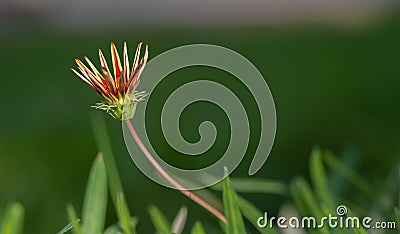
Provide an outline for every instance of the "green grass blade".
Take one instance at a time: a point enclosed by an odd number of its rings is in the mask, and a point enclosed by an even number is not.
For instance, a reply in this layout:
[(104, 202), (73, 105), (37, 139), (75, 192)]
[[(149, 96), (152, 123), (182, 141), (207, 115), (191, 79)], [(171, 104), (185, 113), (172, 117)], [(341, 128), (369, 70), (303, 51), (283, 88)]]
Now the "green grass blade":
[[(311, 189), (309, 185), (304, 179), (300, 177), (301, 178), (295, 178), (292, 182), (292, 193), (296, 203), (297, 204), (299, 205), (301, 214), (304, 215), (309, 216), (313, 215), (317, 217), (322, 217), (322, 212), (318, 205), (318, 202), (316, 197), (314, 193)], [(296, 202), (299, 201), (301, 202)]]
[[(310, 216), (315, 217), (316, 221), (321, 220), (324, 214), (320, 208), (316, 197), (314, 193), (311, 189), (308, 183), (303, 179), (303, 178), (299, 177), (294, 179), (291, 183), (291, 189), (292, 195), (297, 207), (300, 212), (302, 216)], [(330, 233), (326, 226), (322, 228), (318, 229), (318, 233), (322, 233), (326, 234)], [(315, 232), (315, 229), (310, 229), (309, 232)]]
[(171, 229), (173, 233), (178, 234), (182, 233), (184, 227), (186, 222), (187, 216), (188, 211), (186, 207), (182, 206), (184, 207), (181, 207), (172, 223), (172, 225)]
[(164, 234), (172, 234), (171, 228), (169, 223), (165, 217), (162, 213), (157, 207), (152, 205), (152, 206), (149, 207), (149, 210), (150, 216), (155, 227), (157, 231), (158, 232)]
[[(109, 227), (105, 230), (104, 234), (126, 234), (126, 232), (124, 232), (123, 228), (120, 222), (117, 223)], [(134, 230), (135, 230), (137, 225), (138, 221), (136, 217), (131, 217), (130, 220), (130, 227)]]
[(92, 167), (86, 189), (86, 192), (84, 200), (82, 215), (82, 226), (84, 234), (98, 234), (102, 232), (104, 228), (106, 211), (107, 205), (107, 176), (106, 169), (102, 155), (103, 154), (99, 154), (95, 160)]
[(203, 226), (200, 221), (196, 221), (191, 230), (191, 234), (206, 234), (205, 230)]
[(78, 219), (75, 211), (72, 205), (68, 204), (66, 209), (67, 209), (68, 218), (72, 225), (72, 232), (75, 234), (83, 234), (81, 226), (79, 223), (80, 221), (80, 219)]
[[(281, 182), (275, 180), (265, 179), (243, 178), (231, 178), (231, 182), (233, 187), (236, 192), (249, 193), (261, 193), (268, 194), (287, 195), (288, 191), (288, 186), (285, 184)], [(223, 183), (218, 183), (212, 186), (211, 185), (211, 189), (219, 191), (223, 191)]]
[(237, 198), (236, 192), (235, 192), (228, 176), (224, 179), (223, 188), (223, 200), (225, 213), (227, 220), (227, 232), (230, 234), (241, 234), (246, 233), (246, 231), (241, 212), (240, 211)]
[(122, 228), (125, 234), (132, 234), (136, 233), (135, 229), (132, 225), (131, 218), (129, 215), (129, 210), (126, 203), (125, 198), (122, 192), (119, 192), (117, 195), (117, 213), (121, 215), (119, 215), (119, 220)]
[[(92, 123), (95, 137), (97, 145), (101, 152), (103, 153), (106, 166), (107, 173), (109, 185), (109, 188), (112, 200), (117, 213), (117, 215), (120, 221), (127, 217), (131, 217), (129, 209), (118, 209), (118, 194), (121, 193), (123, 197), (121, 200), (127, 208), (126, 199), (123, 190), (121, 181), (119, 176), (114, 157), (108, 135), (106, 125), (104, 119), (101, 115), (92, 115)], [(126, 233), (129, 234), (129, 232)]]
[(318, 148), (314, 148), (312, 151), (309, 162), (309, 167), (311, 180), (315, 191), (317, 196), (322, 203), (326, 206), (327, 206), (329, 210), (333, 210), (337, 207), (332, 196), (329, 190), (327, 177), (323, 163), (321, 150)]
[(18, 203), (12, 203), (6, 208), (1, 226), (0, 234), (18, 234), (22, 233), (23, 229), (24, 219), (24, 209), (22, 205)]
[(103, 153), (106, 166), (109, 183), (110, 190), (111, 194), (115, 207), (117, 207), (117, 196), (118, 192), (123, 191), (122, 186), (114, 158), (105, 122), (102, 116), (98, 115), (92, 115), (92, 123), (95, 137), (98, 148)]
[(394, 215), (396, 226), (396, 230), (397, 228), (398, 233), (400, 233), (400, 211), (398, 207), (395, 207), (394, 210)]
[(376, 200), (376, 195), (374, 191), (370, 186), (368, 182), (366, 181), (358, 174), (353, 170), (340, 162), (335, 156), (329, 153), (325, 153), (323, 158), (328, 166), (333, 170), (344, 177), (345, 178), (356, 187), (366, 195), (372, 200)]
[(223, 222), (219, 220), (219, 225), (222, 231), (222, 233), (229, 234), (227, 224), (226, 224)]
[[(362, 225), (360, 220), (360, 223), (359, 228), (355, 227), (353, 229), (354, 233), (359, 234), (368, 234), (365, 228)], [(348, 212), (347, 216), (352, 217), (356, 217), (349, 208), (347, 208), (347, 212)]]
[(278, 234), (277, 230), (276, 229), (272, 227), (272, 228), (268, 225), (264, 228), (260, 228), (257, 223), (259, 217), (264, 217), (264, 215), (258, 208), (248, 201), (242, 197), (238, 195), (237, 194), (238, 202), (239, 206), (244, 216), (260, 233), (265, 234)]

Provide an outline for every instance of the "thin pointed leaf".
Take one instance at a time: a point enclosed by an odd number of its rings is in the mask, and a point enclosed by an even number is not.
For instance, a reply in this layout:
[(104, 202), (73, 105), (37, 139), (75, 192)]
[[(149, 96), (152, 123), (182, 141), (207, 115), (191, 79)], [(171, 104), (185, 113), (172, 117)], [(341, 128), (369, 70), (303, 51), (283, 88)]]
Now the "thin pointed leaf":
[(229, 234), (227, 224), (221, 221), (219, 221), (219, 225), (223, 233), (228, 234)]
[(259, 218), (264, 216), (264, 215), (258, 208), (242, 197), (238, 195), (238, 203), (241, 210), (244, 216), (260, 233), (265, 234), (278, 234), (278, 233), (274, 228), (267, 225), (265, 228), (260, 228), (257, 223)]
[(83, 234), (81, 226), (79, 223), (80, 221), (80, 219), (78, 219), (75, 211), (72, 205), (68, 204), (70, 205), (67, 205), (67, 212), (70, 223), (71, 221), (72, 227), (72, 232), (75, 234)]
[(184, 207), (181, 207), (172, 223), (172, 228), (171, 228), (173, 233), (178, 234), (182, 233), (184, 227), (186, 222), (187, 216), (188, 211), (186, 207), (182, 206)]
[[(109, 227), (105, 230), (104, 234), (127, 234), (124, 231), (122, 226), (120, 222), (117, 223)], [(130, 225), (132, 228), (132, 230), (135, 230), (137, 225), (138, 221), (136, 217), (131, 217), (130, 220)]]
[(223, 200), (225, 213), (227, 220), (227, 230), (229, 234), (239, 234), (246, 233), (246, 231), (243, 220), (242, 215), (239, 208), (236, 192), (234, 190), (230, 181), (229, 177), (224, 178)]
[(172, 234), (170, 225), (166, 218), (165, 217), (157, 207), (152, 205), (152, 206), (149, 207), (150, 218), (151, 217), (153, 224), (158, 232), (164, 234)]
[(368, 182), (363, 179), (360, 175), (355, 172), (350, 168), (343, 164), (335, 157), (331, 154), (327, 153), (328, 154), (324, 154), (324, 159), (327, 165), (333, 170), (344, 177), (345, 178), (361, 191), (365, 194), (372, 200), (376, 200), (376, 195), (373, 190), (370, 186)]
[(325, 170), (323, 163), (321, 150), (318, 148), (314, 148), (312, 151), (310, 158), (309, 165), (310, 175), (313, 186), (317, 196), (322, 203), (327, 206), (329, 210), (334, 210), (335, 208), (335, 203), (333, 198), (329, 190), (326, 173)]
[[(317, 217), (322, 217), (322, 212), (318, 205), (318, 203), (315, 195), (311, 189), (309, 185), (304, 179), (300, 177), (301, 178), (295, 178), (292, 182), (291, 186), (293, 197), (295, 198), (295, 202), (301, 207), (300, 211), (302, 215), (313, 215)], [(301, 203), (297, 202), (299, 199)]]
[(193, 226), (191, 230), (191, 234), (206, 234), (206, 233), (203, 226), (200, 221), (196, 221), (196, 222)]
[(400, 232), (400, 212), (399, 208), (396, 207), (394, 210), (394, 214), (396, 226), (396, 228), (399, 234)]
[[(302, 216), (310, 216), (315, 217), (316, 220), (321, 220), (323, 213), (318, 204), (318, 202), (314, 193), (311, 189), (309, 185), (303, 178), (299, 177), (294, 179), (291, 184), (291, 189), (292, 195), (297, 206)], [(318, 229), (320, 233), (329, 234), (327, 227), (322, 227), (324, 228)], [(315, 233), (311, 228), (309, 231)]]
[(125, 234), (131, 234), (135, 233), (134, 227), (131, 224), (131, 218), (129, 215), (129, 210), (126, 203), (125, 198), (122, 192), (120, 192), (119, 191), (117, 199), (118, 197), (117, 205), (118, 203), (117, 210), (119, 211), (117, 211), (120, 215), (119, 220), (121, 224), (123, 230)]
[(6, 209), (4, 215), (3, 220), (0, 231), (1, 234), (17, 234), (22, 233), (23, 229), (24, 219), (24, 209), (21, 204), (17, 203), (11, 203)]
[(102, 232), (104, 228), (106, 211), (107, 203), (107, 178), (106, 169), (102, 155), (103, 154), (99, 154), (95, 160), (92, 167), (87, 186), (86, 191), (83, 207), (82, 215), (83, 231), (86, 234), (98, 234)]
[[(356, 227), (353, 228), (354, 232), (357, 234), (368, 234), (366, 230), (361, 223), (358, 228)], [(347, 208), (348, 216), (351, 217), (356, 217), (349, 208)]]
[(120, 193), (122, 194), (124, 203), (126, 203), (126, 201), (123, 190), (122, 185), (115, 162), (114, 157), (108, 135), (104, 118), (100, 115), (92, 115), (92, 124), (97, 145), (100, 150), (103, 154), (106, 167), (109, 184), (109, 188), (112, 200), (118, 216), (120, 221), (124, 216), (131, 217), (129, 209), (125, 209), (125, 214), (120, 212), (118, 208), (118, 194)]
[[(285, 184), (281, 182), (273, 180), (265, 179), (242, 178), (231, 178), (231, 181), (232, 185), (236, 192), (249, 193), (260, 193), (271, 194), (286, 195), (288, 192), (288, 186)], [(211, 189), (219, 191), (222, 191), (223, 187), (223, 183), (218, 183), (212, 186), (211, 185)]]

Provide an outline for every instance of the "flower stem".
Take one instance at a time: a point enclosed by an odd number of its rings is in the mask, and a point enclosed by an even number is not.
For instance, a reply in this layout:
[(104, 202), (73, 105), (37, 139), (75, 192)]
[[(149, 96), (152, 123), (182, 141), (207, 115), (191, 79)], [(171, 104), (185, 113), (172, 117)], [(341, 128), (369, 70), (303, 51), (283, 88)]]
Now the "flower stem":
[(140, 139), (132, 125), (130, 121), (126, 119), (125, 123), (126, 123), (131, 134), (135, 141), (146, 157), (149, 161), (160, 174), (173, 186), (186, 196), (194, 201), (214, 215), (223, 222), (226, 223), (226, 218), (222, 213), (207, 202), (190, 191), (186, 189), (167, 173), (159, 164), (149, 152)]

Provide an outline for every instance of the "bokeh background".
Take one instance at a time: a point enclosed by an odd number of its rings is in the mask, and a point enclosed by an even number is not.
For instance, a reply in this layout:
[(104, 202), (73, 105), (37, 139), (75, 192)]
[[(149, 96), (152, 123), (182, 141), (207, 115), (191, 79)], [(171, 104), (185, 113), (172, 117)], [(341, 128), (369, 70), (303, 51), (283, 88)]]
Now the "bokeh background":
[[(104, 115), (131, 212), (140, 219), (139, 233), (149, 233), (152, 229), (147, 209), (150, 204), (156, 204), (171, 219), (181, 205), (189, 206), (189, 222), (199, 219), (213, 227), (218, 225), (214, 218), (177, 192), (160, 186), (147, 179), (134, 165), (125, 147), (120, 123), (105, 114), (89, 108), (99, 97), (69, 70), (75, 66), (74, 60), (86, 55), (98, 64), (97, 49), (101, 48), (109, 58), (109, 42), (114, 41), (122, 52), (122, 42), (127, 41), (132, 57), (137, 43), (142, 41), (150, 45), (150, 59), (162, 52), (181, 45), (196, 43), (217, 44), (237, 51), (252, 61), (266, 78), (276, 103), (278, 126), (275, 144), (268, 160), (256, 177), (275, 179), (286, 182), (297, 175), (308, 176), (308, 157), (313, 145), (332, 150), (341, 161), (354, 168), (376, 188), (378, 193), (392, 195), (399, 185), (388, 179), (395, 174), (399, 164), (400, 146), (400, 74), (399, 70), (400, 40), (400, 5), (398, 1), (347, 0), (323, 1), (310, 0), (260, 1), (207, 1), (188, 2), (181, 0), (157, 1), (98, 1), (2, 0), (0, 4), (0, 96), (1, 112), (0, 145), (0, 211), (11, 201), (20, 201), (26, 209), (25, 233), (54, 233), (68, 223), (64, 206), (70, 202), (80, 211), (90, 167), (97, 151), (91, 124), (91, 115)], [(202, 120), (210, 119), (217, 125), (219, 136), (214, 149), (199, 160), (177, 154), (166, 144), (159, 127), (151, 128), (152, 143), (165, 160), (175, 165), (188, 168), (199, 167), (218, 159), (218, 153), (224, 150), (229, 136), (229, 125), (223, 111), (209, 103), (198, 103), (186, 109), (181, 120), (183, 134), (190, 142), (198, 139), (197, 127)], [(194, 67), (172, 73), (157, 90), (160, 95), (151, 101), (154, 105), (154, 126), (158, 126), (161, 106), (168, 94), (186, 80), (205, 79), (217, 80), (229, 74), (213, 69)], [(249, 93), (239, 82), (224, 84), (231, 88), (247, 106), (250, 116), (254, 116), (250, 126), (254, 131), (246, 158), (232, 176), (245, 176), (257, 143), (257, 109)], [(250, 194), (246, 196), (263, 210), (274, 213), (291, 198), (283, 196)], [(351, 188), (344, 188), (343, 194), (353, 201), (363, 200), (353, 194)], [(110, 204), (107, 225), (117, 220)]]

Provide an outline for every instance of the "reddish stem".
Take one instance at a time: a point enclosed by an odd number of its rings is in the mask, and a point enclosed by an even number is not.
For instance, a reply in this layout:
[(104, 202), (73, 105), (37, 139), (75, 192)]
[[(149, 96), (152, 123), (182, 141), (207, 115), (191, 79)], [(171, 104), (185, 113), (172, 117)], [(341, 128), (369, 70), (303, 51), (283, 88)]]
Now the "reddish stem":
[(149, 161), (162, 176), (172, 185), (176, 188), (182, 193), (186, 196), (194, 201), (214, 215), (219, 219), (225, 223), (226, 223), (226, 217), (218, 210), (212, 206), (204, 200), (193, 193), (186, 189), (167, 173), (158, 163), (149, 152), (140, 139), (137, 134), (130, 121), (126, 119), (125, 123), (126, 123), (131, 134), (134, 139), (146, 157)]

